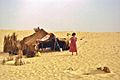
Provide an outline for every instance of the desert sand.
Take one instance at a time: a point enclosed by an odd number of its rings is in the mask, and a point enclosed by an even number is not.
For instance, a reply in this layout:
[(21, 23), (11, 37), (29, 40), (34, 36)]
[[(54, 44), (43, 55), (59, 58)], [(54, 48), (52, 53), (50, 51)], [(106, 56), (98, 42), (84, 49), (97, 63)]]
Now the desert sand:
[[(78, 54), (77, 56), (75, 55), (72, 56), (70, 52), (69, 51), (55, 52), (49, 52), (41, 53), (41, 55), (31, 58), (24, 58), (22, 59), (26, 62), (25, 64), (20, 66), (16, 66), (14, 65), (14, 61), (7, 62), (5, 65), (0, 64), (0, 80), (120, 80), (120, 32), (77, 32), (77, 36), (78, 40), (77, 42)], [(8, 56), (8, 54), (6, 53), (2, 53), (3, 45), (3, 41), (4, 35), (12, 34), (14, 31), (18, 35), (18, 39), (20, 40), (24, 37), (29, 35), (33, 33), (33, 31), (26, 31), (6, 30), (0, 30), (0, 52), (1, 50), (0, 57), (0, 63), (3, 58)], [(97, 66), (98, 67), (103, 67), (101, 66), (106, 66), (110, 68), (111, 73), (105, 73), (100, 71), (96, 71)], [(67, 32), (53, 32), (55, 33), (57, 37), (66, 37)], [(89, 73), (91, 74), (86, 74)]]

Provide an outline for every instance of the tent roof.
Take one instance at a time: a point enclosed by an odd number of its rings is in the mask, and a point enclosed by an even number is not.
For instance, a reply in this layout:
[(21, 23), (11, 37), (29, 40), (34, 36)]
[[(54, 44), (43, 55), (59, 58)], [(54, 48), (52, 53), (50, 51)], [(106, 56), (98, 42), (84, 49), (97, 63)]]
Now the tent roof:
[(24, 38), (23, 38), (22, 42), (25, 44), (29, 45), (37, 43), (36, 42), (36, 40), (41, 39), (48, 34), (45, 30), (41, 29), (39, 29), (39, 30), (31, 35)]

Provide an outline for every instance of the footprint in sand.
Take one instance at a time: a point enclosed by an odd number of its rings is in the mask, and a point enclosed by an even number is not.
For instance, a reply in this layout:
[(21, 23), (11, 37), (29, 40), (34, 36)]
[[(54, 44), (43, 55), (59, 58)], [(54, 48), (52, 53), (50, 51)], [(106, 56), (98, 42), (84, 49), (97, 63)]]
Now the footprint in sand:
[(69, 68), (63, 71), (63, 73), (69, 77), (70, 78), (76, 78), (77, 79), (82, 78), (81, 75), (77, 74), (76, 70), (71, 67), (69, 67)]

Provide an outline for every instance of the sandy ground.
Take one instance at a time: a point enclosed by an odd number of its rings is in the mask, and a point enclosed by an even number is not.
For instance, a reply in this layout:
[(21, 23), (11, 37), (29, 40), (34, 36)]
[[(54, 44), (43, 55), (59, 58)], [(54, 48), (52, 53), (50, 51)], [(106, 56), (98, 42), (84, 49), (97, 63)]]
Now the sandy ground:
[[(16, 66), (14, 65), (14, 61), (7, 62), (5, 65), (0, 64), (0, 80), (120, 80), (120, 34), (119, 32), (103, 33), (96, 33), (82, 32), (78, 32), (77, 34), (78, 40), (77, 44), (78, 50), (78, 55), (76, 56), (77, 55), (72, 56), (71, 53), (68, 52), (70, 51), (56, 52), (42, 53), (39, 57), (29, 58), (23, 58), (26, 63), (27, 64), (25, 64), (21, 66)], [(10, 30), (4, 31), (6, 30), (0, 30), (0, 35), (1, 33), (0, 40), (1, 38), (0, 45), (0, 51), (2, 51), (3, 45), (3, 39), (4, 35), (10, 34), (15, 31), (8, 31)], [(32, 33), (34, 31), (16, 31), (18, 35), (18, 39), (22, 39), (23, 37), (28, 35)], [(105, 73), (97, 71), (96, 70), (97, 67), (101, 67), (99, 66), (108, 66), (111, 71), (111, 73)], [(65, 36), (67, 32), (56, 32), (55, 34), (59, 37), (67, 37)], [(9, 55), (7, 54), (5, 54), (1, 53), (0, 56), (0, 61), (5, 57)], [(86, 73), (91, 73), (88, 75), (86, 75)], [(81, 39), (82, 37), (82, 41)]]

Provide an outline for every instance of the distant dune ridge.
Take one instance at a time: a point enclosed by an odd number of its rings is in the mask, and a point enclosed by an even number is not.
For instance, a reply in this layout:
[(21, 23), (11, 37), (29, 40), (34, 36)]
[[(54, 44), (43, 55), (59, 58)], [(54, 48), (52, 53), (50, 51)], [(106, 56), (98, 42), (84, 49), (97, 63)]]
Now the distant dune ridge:
[[(77, 56), (75, 55), (72, 56), (70, 52), (69, 51), (55, 52), (48, 52), (42, 53), (39, 57), (29, 58), (23, 58), (26, 63), (27, 64), (25, 64), (21, 66), (17, 66), (13, 65), (14, 61), (7, 62), (5, 65), (0, 64), (0, 80), (120, 80), (120, 32), (77, 32), (77, 36), (78, 40), (77, 42), (78, 54)], [(22, 40), (23, 38), (24, 37), (29, 35), (33, 33), (33, 31), (28, 31), (6, 30), (0, 30), (0, 52), (1, 50), (0, 57), (0, 62), (1, 64), (1, 60), (9, 54), (5, 53), (2, 53), (3, 49), (3, 40), (5, 35), (11, 34), (14, 32), (16, 32), (18, 39)], [(71, 33), (70, 34), (73, 32), (54, 32), (55, 35), (59, 37), (67, 37), (67, 33)], [(104, 67), (109, 67), (110, 73), (106, 73), (100, 70), (96, 70)]]

